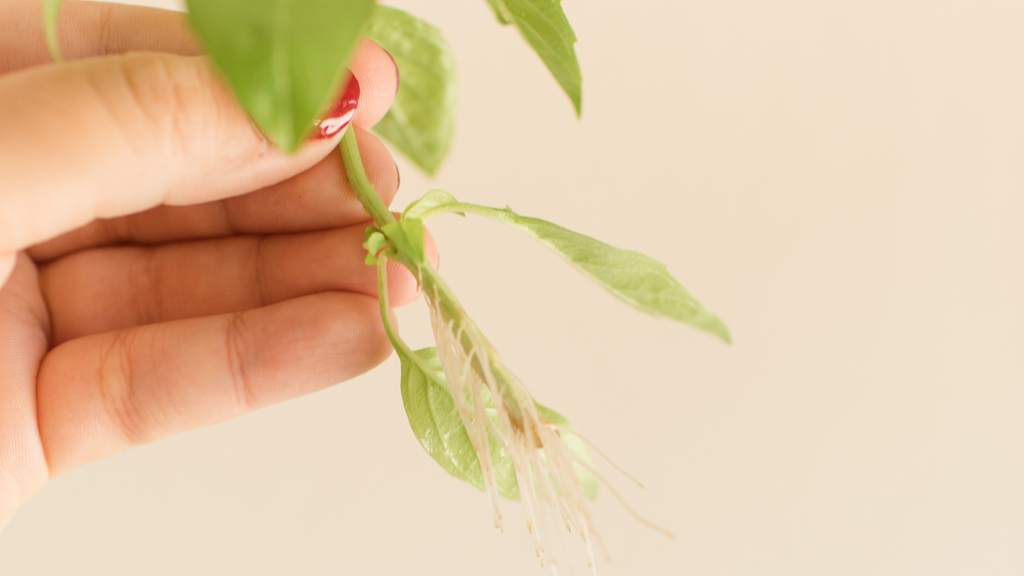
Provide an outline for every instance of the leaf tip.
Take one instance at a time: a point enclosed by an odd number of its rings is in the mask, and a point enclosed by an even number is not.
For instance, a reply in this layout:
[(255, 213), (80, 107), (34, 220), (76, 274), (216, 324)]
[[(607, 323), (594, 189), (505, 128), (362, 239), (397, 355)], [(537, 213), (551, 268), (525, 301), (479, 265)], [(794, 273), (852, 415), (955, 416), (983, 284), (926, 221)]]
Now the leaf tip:
[(703, 328), (708, 332), (718, 337), (727, 344), (732, 345), (733, 342), (731, 334), (728, 328), (723, 321), (716, 317), (712, 317), (712, 320)]
[(440, 167), (440, 162), (420, 162), (413, 158), (414, 163), (416, 163), (427, 176), (432, 178), (436, 176), (438, 171)]

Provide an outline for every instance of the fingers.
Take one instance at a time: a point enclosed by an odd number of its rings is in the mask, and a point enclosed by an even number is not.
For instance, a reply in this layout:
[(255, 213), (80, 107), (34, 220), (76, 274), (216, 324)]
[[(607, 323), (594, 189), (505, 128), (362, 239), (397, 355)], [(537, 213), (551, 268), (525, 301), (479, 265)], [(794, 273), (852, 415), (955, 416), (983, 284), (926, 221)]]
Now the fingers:
[[(163, 52), (184, 55), (198, 55), (202, 52), (199, 43), (190, 31), (184, 14), (166, 10), (107, 3), (66, 1), (61, 8), (58, 24), (58, 35), (63, 58), (70, 60), (136, 51)], [(0, 74), (53, 62), (45, 41), (42, 23), (41, 1), (37, 0), (9, 0), (0, 4)]]
[[(331, 229), (366, 222), (369, 218), (352, 191), (345, 173), (339, 149), (336, 149), (314, 167), (292, 178), (252, 193), (219, 201), (191, 206), (162, 206), (133, 215), (97, 221), (29, 249), (29, 254), (38, 261), (48, 261), (84, 248), (123, 243), (150, 244), (242, 234), (262, 235)], [(398, 168), (384, 144), (372, 134), (357, 127), (356, 134), (365, 168), (372, 184), (386, 205), (390, 205), (398, 189)]]
[(387, 358), (391, 349), (379, 318), (376, 300), (362, 295), (327, 293), (297, 299), (248, 312), (159, 324), (73, 340), (53, 350), (43, 362), (38, 379), (39, 431), (52, 476), (129, 447), (154, 441), (176, 433), (230, 419), (258, 408), (315, 391), (364, 373)]
[[(150, 248), (118, 247), (88, 250), (71, 255), (41, 268), (41, 285), (53, 319), (54, 342), (58, 344), (82, 336), (160, 322), (250, 310), (306, 295), (330, 291), (354, 292), (373, 297), (377, 295), (376, 267), (365, 265), (366, 250), (361, 247), (366, 225), (357, 225), (346, 228), (312, 233), (272, 236), (247, 236), (165, 245)], [(392, 306), (403, 306), (419, 296), (416, 281), (405, 268), (392, 262), (389, 268), (389, 294)], [(436, 250), (429, 234), (426, 240), (428, 254), (436, 264)]]
[[(318, 163), (337, 143), (341, 132), (327, 140), (309, 141), (296, 155), (285, 155), (268, 143), (249, 121), (206, 59), (141, 53), (31, 69), (0, 78), (0, 156), (0, 170), (6, 186), (0, 192), (0, 252), (20, 249), (86, 224), (95, 218), (109, 218), (137, 212), (162, 204), (194, 204), (238, 195), (284, 180)], [(368, 92), (369, 101), (380, 97)]]
[(48, 471), (37, 431), (35, 381), (38, 366), (48, 348), (47, 328), (49, 324), (46, 306), (40, 296), (36, 270), (30, 259), (22, 255), (7, 283), (0, 290), (0, 528), (4, 525), (21, 505), (47, 481)]

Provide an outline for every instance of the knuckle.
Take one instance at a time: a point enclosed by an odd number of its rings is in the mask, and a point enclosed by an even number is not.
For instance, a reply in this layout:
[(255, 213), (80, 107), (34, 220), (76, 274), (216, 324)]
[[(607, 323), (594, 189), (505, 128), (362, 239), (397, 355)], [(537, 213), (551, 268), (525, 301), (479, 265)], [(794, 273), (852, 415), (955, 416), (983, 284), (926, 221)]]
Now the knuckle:
[(225, 332), (225, 346), (227, 362), (236, 404), (242, 412), (248, 412), (259, 407), (253, 385), (249, 359), (251, 350), (250, 337), (246, 313), (242, 312), (233, 314), (228, 322)]
[(133, 391), (132, 381), (133, 375), (132, 364), (133, 348), (137, 345), (131, 330), (125, 330), (118, 333), (103, 352), (99, 364), (97, 377), (101, 399), (107, 415), (113, 426), (118, 430), (129, 445), (136, 446), (146, 442), (147, 418), (139, 407), (139, 402)]
[(161, 318), (164, 307), (164, 292), (162, 288), (167, 282), (164, 266), (160, 258), (160, 251), (154, 247), (141, 247), (134, 250), (134, 257), (130, 262), (126, 279), (131, 289), (130, 308), (137, 324), (144, 325), (156, 323)]
[(95, 45), (98, 46), (96, 56), (104, 56), (110, 53), (113, 43), (115, 35), (115, 29), (113, 22), (116, 5), (112, 4), (100, 4), (97, 6), (96, 25), (96, 41)]
[(111, 110), (130, 142), (139, 140), (139, 134), (145, 134), (148, 147), (163, 157), (197, 158), (207, 153), (244, 119), (230, 95), (204, 59), (152, 53), (127, 54), (119, 59), (119, 92), (111, 95), (117, 105)]

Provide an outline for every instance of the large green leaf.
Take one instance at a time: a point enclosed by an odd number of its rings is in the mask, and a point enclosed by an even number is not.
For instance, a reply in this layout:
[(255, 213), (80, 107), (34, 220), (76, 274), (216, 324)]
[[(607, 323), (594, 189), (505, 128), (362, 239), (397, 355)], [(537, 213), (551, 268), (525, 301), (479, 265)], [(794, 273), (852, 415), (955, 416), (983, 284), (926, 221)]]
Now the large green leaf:
[(642, 311), (655, 316), (669, 318), (695, 327), (715, 335), (727, 342), (731, 342), (731, 336), (725, 324), (696, 300), (668, 271), (664, 264), (637, 251), (620, 249), (546, 221), (517, 214), (509, 208), (500, 209), (459, 202), (442, 203), (444, 196), (432, 192), (433, 207), (416, 213), (423, 222), (438, 214), (455, 212), (476, 214), (504, 223), (533, 237), (560, 254), (579, 270), (591, 278), (615, 296)]
[(313, 123), (339, 94), (347, 63), (359, 38), (359, 32), (373, 10), (375, 0), (187, 0), (190, 24), (201, 40), (207, 52), (229, 82), (242, 105), (267, 136), (284, 150), (295, 151), (313, 128)]
[(581, 115), (582, 101), (582, 77), (574, 46), (577, 39), (571, 26), (562, 9), (560, 0), (487, 0), (499, 21), (504, 24), (512, 23), (539, 56), (573, 103), (577, 115)]
[(398, 150), (429, 174), (434, 174), (448, 155), (454, 131), (456, 98), (456, 70), (454, 58), (450, 47), (437, 28), (401, 10), (377, 5), (364, 32), (366, 36), (388, 51), (394, 59), (400, 73), (400, 83), (396, 97), (389, 111), (373, 130), (392, 143)]
[(59, 13), (63, 0), (43, 0), (42, 6), (44, 31), (48, 48), (54, 60), (61, 60), (57, 30), (57, 24)]
[[(420, 362), (410, 358), (397, 346), (402, 368), (402, 397), (410, 424), (422, 447), (449, 474), (484, 491), (484, 481), (478, 457), (445, 383), (445, 376), (435, 347), (414, 351)], [(491, 456), (499, 495), (512, 500), (520, 500), (520, 495), (512, 459), (493, 437), (489, 435)], [(599, 481), (589, 470), (577, 464), (576, 471), (584, 495), (591, 499), (595, 498), (599, 487)], [(571, 451), (593, 468), (593, 461), (586, 443), (570, 433), (562, 436)], [(568, 427), (569, 423), (565, 417), (550, 409), (537, 404), (538, 411), (550, 422)], [(497, 423), (497, 416), (490, 398), (484, 398), (488, 416)], [(420, 368), (421, 364), (427, 368), (426, 372)]]

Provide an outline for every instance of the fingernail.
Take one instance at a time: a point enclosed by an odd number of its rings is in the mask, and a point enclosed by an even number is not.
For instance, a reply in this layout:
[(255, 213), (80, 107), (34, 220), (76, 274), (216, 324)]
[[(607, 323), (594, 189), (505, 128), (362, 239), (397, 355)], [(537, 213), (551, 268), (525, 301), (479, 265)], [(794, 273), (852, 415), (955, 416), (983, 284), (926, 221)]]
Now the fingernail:
[(319, 129), (316, 135), (316, 139), (321, 140), (333, 138), (344, 130), (350, 123), (356, 111), (360, 92), (359, 84), (355, 76), (351, 76), (346, 88), (335, 105), (324, 119), (313, 122)]
[(396, 62), (393, 56), (389, 52), (385, 50), (385, 52), (389, 57), (394, 65), (396, 78), (396, 95), (400, 86), (400, 72)]

